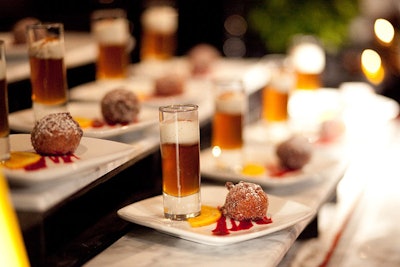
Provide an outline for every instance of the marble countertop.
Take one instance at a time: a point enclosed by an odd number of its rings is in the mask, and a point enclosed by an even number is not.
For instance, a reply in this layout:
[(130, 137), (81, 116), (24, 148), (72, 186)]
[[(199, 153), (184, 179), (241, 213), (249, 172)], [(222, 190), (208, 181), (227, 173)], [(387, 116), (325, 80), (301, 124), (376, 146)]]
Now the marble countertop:
[(337, 193), (337, 201), (323, 206), (319, 215), (319, 229), (320, 235), (316, 238), (310, 240), (297, 242), (290, 250), (288, 256), (278, 267), (299, 267), (303, 266), (312, 267), (324, 266), (329, 267), (339, 267), (366, 266), (370, 267), (387, 266), (400, 266), (400, 232), (397, 224), (398, 212), (400, 205), (400, 197), (398, 193), (398, 178), (399, 174), (398, 161), (400, 150), (400, 123), (398, 119), (381, 129), (381, 134), (374, 136), (368, 147), (368, 153), (365, 153), (365, 142), (354, 142), (353, 146), (358, 146), (359, 152), (356, 158), (352, 163), (338, 186)]

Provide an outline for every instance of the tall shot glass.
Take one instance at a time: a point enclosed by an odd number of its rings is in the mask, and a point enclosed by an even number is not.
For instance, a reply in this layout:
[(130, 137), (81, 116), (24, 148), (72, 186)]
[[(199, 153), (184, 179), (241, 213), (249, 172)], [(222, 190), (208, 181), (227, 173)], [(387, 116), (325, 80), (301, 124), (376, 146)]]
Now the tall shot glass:
[(160, 129), (160, 145), (162, 161), (163, 195), (164, 217), (174, 220), (186, 220), (187, 218), (199, 216), (201, 208), (201, 202), (200, 185), (201, 181), (200, 172), (200, 139), (198, 115), (198, 106), (189, 104), (187, 105), (176, 105), (164, 106), (159, 108)]
[(9, 133), (10, 133), (9, 127), (8, 116), (8, 95), (7, 91), (6, 72), (5, 44), (3, 40), (0, 40), (0, 162), (8, 159), (10, 156)]
[(218, 146), (220, 149), (225, 150), (240, 149), (243, 145), (243, 130), (244, 118), (247, 107), (247, 100), (242, 81), (238, 80), (224, 80), (215, 82), (215, 111), (213, 119), (212, 142), (213, 147)]
[(212, 153), (216, 160), (217, 165), (222, 168), (236, 168), (242, 166), (242, 155), (244, 143), (243, 132), (245, 117), (247, 110), (247, 96), (245, 92), (243, 82), (240, 80), (228, 80), (215, 81), (215, 94), (214, 98), (215, 108), (212, 125)]
[(129, 52), (132, 45), (132, 39), (129, 28), (129, 22), (125, 11), (121, 9), (100, 9), (102, 10), (97, 10), (92, 13), (91, 20), (92, 33), (98, 45), (98, 52), (96, 64), (96, 80), (122, 79), (127, 77), (127, 71), (130, 60), (129, 57)]
[(64, 28), (62, 23), (40, 23), (27, 26), (27, 32), (28, 50), (30, 65), (33, 109), (36, 121), (48, 114), (67, 111), (68, 93), (66, 71), (64, 60)]
[(141, 23), (143, 28), (142, 32), (140, 56), (142, 60), (163, 60), (171, 58), (175, 55), (178, 24), (178, 13), (176, 9), (171, 6), (165, 5), (154, 5), (147, 8), (143, 13), (141, 19)]

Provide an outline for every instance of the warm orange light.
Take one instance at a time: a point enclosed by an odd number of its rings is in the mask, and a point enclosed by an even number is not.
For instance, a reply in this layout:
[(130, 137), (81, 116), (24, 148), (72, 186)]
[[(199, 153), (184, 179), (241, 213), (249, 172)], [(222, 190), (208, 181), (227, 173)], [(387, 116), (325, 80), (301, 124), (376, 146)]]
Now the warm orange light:
[(367, 49), (362, 52), (361, 59), (361, 64), (362, 70), (367, 79), (371, 82), (375, 84), (378, 84), (382, 82), (384, 78), (385, 74), (384, 68), (383, 67), (381, 58), (377, 52), (371, 49)]
[(384, 44), (389, 44), (393, 41), (395, 33), (393, 25), (388, 21), (385, 19), (379, 18), (381, 19), (377, 19), (374, 24), (374, 30), (375, 34), (379, 41), (383, 43)]
[(1, 167), (0, 169), (0, 266), (26, 267), (30, 266), (29, 262), (23, 241), (17, 218), (14, 210), (11, 204), (9, 192), (7, 184), (4, 177), (1, 172)]

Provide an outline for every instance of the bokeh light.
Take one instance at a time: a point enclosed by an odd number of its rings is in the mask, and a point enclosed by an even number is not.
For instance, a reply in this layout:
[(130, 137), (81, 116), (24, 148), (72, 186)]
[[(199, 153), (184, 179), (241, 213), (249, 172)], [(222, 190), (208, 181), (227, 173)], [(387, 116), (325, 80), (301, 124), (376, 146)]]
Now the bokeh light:
[(393, 25), (388, 21), (385, 19), (380, 18), (382, 19), (377, 19), (374, 24), (374, 30), (375, 34), (379, 41), (383, 43), (384, 44), (389, 44), (393, 41), (395, 33)]

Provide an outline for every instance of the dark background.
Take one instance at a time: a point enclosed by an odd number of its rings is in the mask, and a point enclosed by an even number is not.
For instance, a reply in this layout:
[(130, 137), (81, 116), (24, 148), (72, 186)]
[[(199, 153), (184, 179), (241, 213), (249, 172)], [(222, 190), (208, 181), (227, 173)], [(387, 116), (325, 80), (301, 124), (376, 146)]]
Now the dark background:
[[(131, 55), (131, 63), (139, 62), (139, 58), (141, 31), (140, 17), (149, 1), (170, 1), (179, 10), (178, 43), (176, 55), (180, 56), (184, 54), (195, 45), (201, 43), (208, 43), (217, 48), (222, 54), (224, 41), (229, 37), (224, 28), (224, 21), (230, 15), (235, 14), (242, 15), (245, 19), (249, 9), (260, 4), (260, 0), (11, 0), (0, 0), (0, 31), (9, 31), (18, 20), (27, 17), (32, 16), (44, 21), (60, 22), (64, 23), (65, 29), (71, 31), (90, 31), (90, 15), (93, 10), (104, 8), (122, 8), (126, 10), (132, 26), (132, 35), (137, 39), (136, 46)], [(363, 47), (344, 47), (337, 55), (327, 55), (327, 64), (323, 83), (327, 87), (338, 87), (343, 81), (365, 81), (359, 70), (351, 70), (349, 62), (356, 62)], [(257, 34), (248, 29), (244, 36), (239, 36), (247, 48), (244, 57), (261, 57), (269, 53)], [(400, 72), (388, 73), (386, 80), (375, 90), (400, 102)], [(72, 81), (70, 85), (81, 82), (80, 79)], [(392, 59), (388, 58), (387, 63)]]
[[(63, 22), (66, 30), (75, 31), (90, 31), (90, 15), (93, 10), (104, 8), (122, 8), (126, 10), (130, 21), (132, 25), (132, 33), (138, 42), (137, 45), (140, 45), (140, 37), (141, 33), (140, 16), (148, 2), (141, 0), (126, 0), (104, 1), (104, 2), (92, 0), (59, 0), (55, 1), (47, 0), (14, 0), (12, 1), (0, 0), (0, 31), (9, 31), (18, 20), (27, 17), (35, 17), (42, 21)], [(173, 4), (179, 11), (178, 42), (177, 55), (184, 55), (190, 48), (199, 43), (207, 43), (212, 45), (221, 51), (223, 42), (226, 37), (224, 30), (223, 24), (226, 17), (233, 13), (244, 15), (248, 7), (254, 1), (226, 0), (176, 0)], [(249, 48), (246, 55), (250, 57), (264, 55), (265, 51), (261, 44), (254, 35), (250, 38), (251, 33), (247, 33), (249, 37), (245, 37)], [(132, 57), (133, 62), (139, 61), (138, 54), (140, 50), (138, 46), (133, 52)]]

